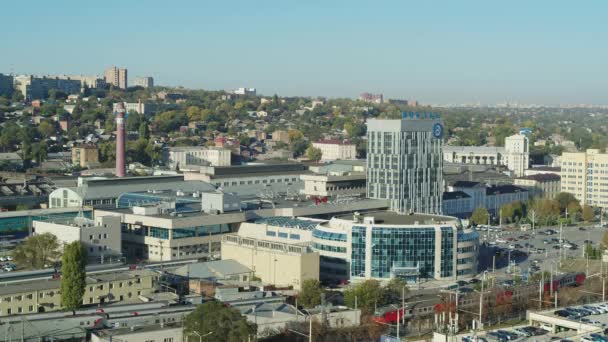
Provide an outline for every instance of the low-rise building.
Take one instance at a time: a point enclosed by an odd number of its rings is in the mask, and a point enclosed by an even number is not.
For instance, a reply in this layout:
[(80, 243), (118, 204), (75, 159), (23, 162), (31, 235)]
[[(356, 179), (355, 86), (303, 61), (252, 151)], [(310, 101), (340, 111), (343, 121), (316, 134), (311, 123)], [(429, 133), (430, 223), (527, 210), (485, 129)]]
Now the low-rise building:
[[(467, 181), (458, 181), (447, 187), (449, 192), (462, 192), (470, 196), (471, 206), (467, 212), (472, 212), (478, 207), (486, 208), (492, 215), (496, 215), (503, 205), (515, 202), (526, 202), (530, 197), (529, 191), (525, 188), (511, 184), (495, 185), (487, 185), (479, 182)], [(453, 215), (463, 217), (457, 213), (450, 213)]]
[[(101, 273), (87, 275), (85, 291), (82, 303), (84, 305), (93, 305), (137, 300), (139, 296), (153, 293), (157, 285), (158, 273), (148, 270), (134, 270), (130, 271)], [(42, 312), (59, 311), (64, 309), (61, 304), (60, 279), (45, 279), (43, 280), (18, 282), (6, 284), (0, 288), (0, 316), (6, 316)]]
[(72, 164), (78, 166), (82, 168), (86, 168), (99, 165), (99, 151), (98, 147), (94, 144), (88, 143), (89, 144), (84, 144), (72, 147), (72, 156), (71, 160)]
[(169, 147), (164, 149), (163, 154), (163, 161), (169, 168), (182, 170), (205, 165), (218, 166), (231, 166), (231, 151), (228, 149), (214, 147), (198, 146), (180, 146), (178, 147)]
[(352, 173), (354, 174), (338, 175), (323, 175), (319, 174), (301, 175), (300, 178), (304, 183), (302, 194), (308, 197), (327, 197), (331, 198), (340, 197), (360, 197), (365, 196), (366, 190), (366, 175), (363, 173)]
[[(154, 103), (150, 102), (144, 102), (138, 101), (140, 102), (127, 103), (129, 102), (123, 102), (124, 108), (127, 113), (131, 112), (135, 112), (139, 114), (148, 116), (154, 114), (158, 110), (158, 106)], [(117, 111), (119, 103), (113, 103), (113, 112)]]
[(49, 233), (56, 236), (60, 244), (64, 246), (73, 242), (78, 241), (82, 243), (87, 250), (87, 254), (89, 258), (96, 259), (119, 255), (121, 254), (121, 222), (120, 217), (112, 216), (96, 216), (93, 220), (82, 216), (78, 216), (72, 219), (54, 219), (43, 221), (34, 221), (32, 231), (35, 235)]
[(197, 337), (194, 333), (185, 339), (184, 340), (183, 325), (179, 322), (177, 323), (170, 323), (168, 324), (162, 323), (154, 325), (140, 326), (135, 326), (123, 328), (115, 328), (99, 330), (92, 332), (90, 342), (124, 341), (133, 342), (175, 342), (195, 340)]
[(551, 199), (561, 192), (561, 176), (554, 174), (548, 173), (546, 174), (537, 174), (516, 178), (514, 181), (514, 185), (520, 186), (528, 189), (532, 196), (540, 196)]
[(0, 153), (0, 166), (5, 170), (21, 170), (23, 167), (23, 160), (21, 156), (17, 153), (13, 152), (7, 152), (3, 153)]
[(313, 143), (312, 146), (321, 150), (322, 154), (321, 160), (327, 161), (336, 160), (349, 160), (356, 159), (356, 145), (345, 140), (322, 140)]
[(277, 130), (272, 133), (272, 140), (276, 142), (281, 142), (287, 144), (290, 142), (289, 139), (289, 134), (287, 131), (283, 130)]

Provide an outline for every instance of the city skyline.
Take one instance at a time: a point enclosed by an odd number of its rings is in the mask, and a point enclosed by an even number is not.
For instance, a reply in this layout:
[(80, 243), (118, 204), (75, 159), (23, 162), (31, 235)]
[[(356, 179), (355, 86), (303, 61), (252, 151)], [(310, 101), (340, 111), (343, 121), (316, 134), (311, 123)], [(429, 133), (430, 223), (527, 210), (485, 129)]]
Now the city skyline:
[(505, 6), (476, 1), (454, 4), (447, 2), (423, 3), (385, 1), (379, 4), (363, 2), (339, 2), (320, 8), (318, 3), (283, 4), (279, 2), (212, 4), (184, 1), (174, 8), (155, 1), (144, 7), (134, 3), (121, 4), (114, 2), (86, 9), (70, 0), (51, 3), (37, 2), (36, 12), (20, 3), (7, 4), (7, 13), (12, 13), (0, 25), (5, 32), (14, 31), (5, 41), (6, 57), (0, 63), (0, 70), (5, 73), (60, 74), (101, 74), (110, 65), (124, 65), (135, 76), (152, 76), (162, 85), (207, 89), (230, 89), (242, 86), (255, 87), (264, 95), (346, 97), (353, 98), (362, 92), (383, 93), (386, 98), (414, 99), (424, 103), (489, 103), (511, 102), (553, 104), (606, 104), (602, 92), (608, 84), (600, 71), (606, 69), (607, 50), (598, 43), (608, 32), (599, 25), (605, 4), (595, 1), (588, 6), (542, 1)]

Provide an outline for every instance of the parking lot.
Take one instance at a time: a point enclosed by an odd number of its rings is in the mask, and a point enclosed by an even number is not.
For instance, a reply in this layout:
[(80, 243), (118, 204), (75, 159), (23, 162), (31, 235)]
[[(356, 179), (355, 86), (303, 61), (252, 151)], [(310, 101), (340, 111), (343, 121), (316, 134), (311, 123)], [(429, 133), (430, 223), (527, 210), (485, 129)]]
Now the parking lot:
[[(535, 272), (559, 270), (559, 260), (565, 261), (584, 258), (585, 243), (588, 243), (597, 248), (602, 239), (604, 234), (608, 229), (602, 228), (596, 225), (562, 227), (562, 242), (560, 242), (560, 227), (541, 228), (534, 231), (524, 231), (513, 229), (504, 229), (500, 230), (496, 228), (490, 231), (486, 228), (479, 229), (482, 246), (480, 253), (480, 271), (493, 271), (493, 256), (497, 255), (496, 260), (496, 278), (510, 278), (513, 273), (527, 276)], [(598, 262), (593, 260), (589, 262), (597, 266)], [(511, 267), (508, 266), (511, 260)]]

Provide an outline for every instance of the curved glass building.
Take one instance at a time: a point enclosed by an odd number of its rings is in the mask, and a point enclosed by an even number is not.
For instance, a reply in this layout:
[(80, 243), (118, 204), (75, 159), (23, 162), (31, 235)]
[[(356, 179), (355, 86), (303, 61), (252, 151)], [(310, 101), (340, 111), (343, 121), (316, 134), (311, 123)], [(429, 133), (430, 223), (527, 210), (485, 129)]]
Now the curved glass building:
[(339, 280), (358, 280), (369, 279), (388, 280), (392, 278), (400, 278), (412, 283), (421, 279), (454, 279), (476, 275), (479, 244), (478, 232), (463, 229), (459, 219), (448, 216), (419, 214), (403, 215), (388, 211), (335, 217), (327, 222), (318, 224), (312, 231), (312, 248), (320, 253), (321, 259), (320, 278)]

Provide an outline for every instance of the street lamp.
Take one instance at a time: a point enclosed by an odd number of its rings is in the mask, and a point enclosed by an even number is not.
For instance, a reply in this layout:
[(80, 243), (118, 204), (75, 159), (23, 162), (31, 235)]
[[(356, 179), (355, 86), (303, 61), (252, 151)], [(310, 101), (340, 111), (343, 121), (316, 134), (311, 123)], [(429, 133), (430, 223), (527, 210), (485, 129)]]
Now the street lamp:
[(199, 337), (199, 342), (202, 342), (202, 338), (205, 337), (209, 336), (213, 334), (213, 332), (210, 332), (206, 334), (202, 335), (196, 331), (194, 329), (192, 332)]

